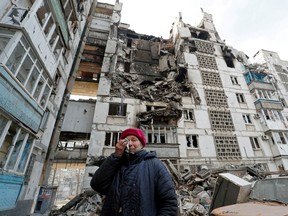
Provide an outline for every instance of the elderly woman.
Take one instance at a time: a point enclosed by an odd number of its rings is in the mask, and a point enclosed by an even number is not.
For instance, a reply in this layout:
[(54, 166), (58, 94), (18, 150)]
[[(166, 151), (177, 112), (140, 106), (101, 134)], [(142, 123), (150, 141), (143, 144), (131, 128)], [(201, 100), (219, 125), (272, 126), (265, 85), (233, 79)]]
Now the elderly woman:
[(93, 176), (90, 184), (93, 189), (101, 194), (106, 195), (101, 214), (103, 216), (177, 216), (177, 199), (173, 182), (169, 173), (164, 165), (156, 156), (155, 152), (148, 152), (143, 149), (146, 144), (146, 139), (143, 131), (137, 128), (128, 128), (122, 132), (120, 139), (115, 146), (115, 152), (109, 156), (97, 170)]

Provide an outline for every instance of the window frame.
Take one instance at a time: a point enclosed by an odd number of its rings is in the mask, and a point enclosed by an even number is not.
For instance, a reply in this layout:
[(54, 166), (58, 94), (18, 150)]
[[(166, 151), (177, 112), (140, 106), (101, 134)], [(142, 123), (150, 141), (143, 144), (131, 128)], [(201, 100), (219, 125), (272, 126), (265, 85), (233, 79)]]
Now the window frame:
[[(125, 103), (109, 103), (108, 114), (108, 116), (113, 116), (126, 117), (127, 113), (127, 104)], [(121, 111), (121, 107), (123, 104), (123, 111)]]
[[(199, 135), (193, 134), (186, 134), (186, 147), (190, 149), (199, 149)], [(194, 145), (194, 141), (196, 140), (196, 145)], [(191, 142), (189, 147), (188, 141), (189, 142), (190, 141)], [(187, 139), (190, 138), (190, 140)]]
[(195, 116), (194, 109), (189, 109), (185, 108), (184, 110), (183, 108), (182, 114), (185, 121), (188, 121), (195, 122)]
[(242, 118), (243, 118), (245, 124), (253, 124), (251, 119), (251, 115), (249, 114), (242, 114)]
[(253, 150), (257, 150), (261, 149), (259, 142), (257, 137), (249, 137), (249, 138), (251, 145), (251, 146)]
[(238, 81), (238, 77), (236, 76), (230, 76), (230, 79), (233, 85), (240, 85)]
[(243, 93), (236, 93), (236, 98), (238, 102), (238, 103), (242, 104), (246, 103), (245, 98)]

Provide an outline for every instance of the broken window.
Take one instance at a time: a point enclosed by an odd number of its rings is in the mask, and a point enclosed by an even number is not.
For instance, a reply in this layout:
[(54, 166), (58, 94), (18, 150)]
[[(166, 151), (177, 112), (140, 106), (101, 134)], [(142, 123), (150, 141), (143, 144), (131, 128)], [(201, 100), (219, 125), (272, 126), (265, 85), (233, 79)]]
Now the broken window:
[(68, 28), (75, 34), (77, 29), (77, 18), (75, 12), (73, 2), (72, 4), (71, 0), (61, 0), (61, 3), (64, 10), (64, 14), (67, 24), (68, 24)]
[(104, 145), (107, 146), (111, 147), (115, 146), (119, 139), (121, 134), (120, 132), (106, 132)]
[(166, 135), (163, 131), (159, 130), (157, 132), (153, 131), (155, 132), (149, 132), (148, 135), (148, 143), (163, 143), (163, 144), (167, 143), (167, 140)]
[(282, 111), (276, 110), (263, 110), (264, 115), (266, 120), (272, 120), (274, 121), (278, 120), (285, 121), (283, 116), (281, 112)]
[(232, 51), (229, 47), (225, 46), (222, 46), (223, 57), (227, 66), (227, 67), (234, 68), (235, 66), (234, 67), (234, 62), (233, 62), (235, 57), (232, 52)]
[(230, 76), (231, 81), (233, 85), (239, 85), (238, 80), (236, 76)]
[(238, 103), (245, 103), (244, 96), (242, 93), (236, 93), (236, 96)]
[(242, 116), (245, 123), (246, 124), (252, 124), (251, 119), (249, 114), (243, 114)]
[(40, 106), (43, 108), (45, 108), (50, 94), (52, 89), (51, 88), (51, 83), (50, 86), (47, 82), (46, 85), (41, 97), (40, 102)]
[(227, 67), (234, 68), (233, 58), (225, 56), (224, 55), (224, 59), (226, 63)]
[(28, 165), (26, 169), (26, 170), (24, 178), (24, 185), (28, 185), (30, 181), (30, 179), (33, 169), (34, 163), (35, 165), (36, 155), (32, 153), (34, 152), (32, 152)]
[(26, 131), (20, 129), (20, 133), (19, 131), (16, 135), (16, 141), (14, 142), (15, 138), (13, 141), (11, 151), (8, 158), (8, 162), (5, 168), (10, 170), (14, 170), (19, 156), (21, 153), (22, 146), (23, 146), (27, 139), (27, 135), (28, 135)]
[(261, 148), (260, 147), (257, 137), (249, 137), (252, 148), (252, 149), (256, 150)]
[(268, 112), (268, 110), (263, 110), (264, 115), (266, 120), (270, 120), (271, 118)]
[(129, 73), (130, 71), (130, 62), (125, 62), (124, 65), (124, 72), (125, 72)]
[[(4, 164), (9, 147), (11, 143), (11, 141), (9, 138), (10, 142), (8, 140), (5, 136), (6, 136), (7, 130), (12, 122), (7, 119), (7, 118), (2, 115), (0, 115), (0, 167), (1, 169), (4, 165)], [(12, 137), (14, 136), (11, 133)]]
[(22, 41), (18, 43), (10, 56), (6, 64), (6, 65), (10, 70), (14, 75), (16, 73), (18, 68), (22, 61), (26, 53), (26, 51), (22, 42), (24, 41)]
[(197, 148), (199, 147), (198, 142), (198, 135), (186, 135), (187, 147), (193, 148)]
[(63, 47), (63, 45), (59, 35), (57, 29), (56, 25), (53, 19), (52, 13), (50, 12), (49, 8), (43, 0), (41, 3), (41, 4), (36, 13), (38, 20), (45, 34), (49, 45), (50, 45), (51, 49), (54, 54), (54, 55), (57, 60), (59, 56)]
[(4, 168), (7, 169), (16, 171), (20, 173), (24, 173), (27, 166), (28, 161), (31, 154), (32, 149), (34, 141), (34, 137), (26, 131), (18, 127), (16, 124), (12, 123), (12, 124), (9, 129), (5, 138), (6, 146), (8, 147), (9, 145), (9, 152), (6, 156), (7, 159), (6, 164)]
[[(40, 105), (44, 108), (51, 92), (52, 81), (50, 81), (48, 75), (43, 69), (38, 58), (35, 54), (25, 38), (23, 36), (15, 47), (13, 51), (7, 60), (6, 65), (22, 85), (33, 97)], [(44, 87), (44, 92), (43, 90)]]
[(127, 47), (131, 47), (132, 45), (132, 40), (133, 39), (129, 38), (127, 40)]
[(48, 118), (50, 114), (50, 112), (47, 108), (42, 118), (41, 122), (40, 129), (45, 130), (47, 127), (46, 128), (47, 124)]
[(119, 103), (110, 103), (109, 108), (108, 115), (124, 116), (126, 116), (126, 114), (127, 104)]
[(49, 6), (46, 6), (45, 2), (42, 0), (41, 4), (36, 13), (38, 19), (41, 26), (44, 27), (45, 27), (46, 24), (48, 20), (52, 15), (48, 7)]
[(156, 126), (158, 125), (146, 126), (142, 125), (141, 128), (147, 135), (147, 143), (161, 143), (165, 144), (172, 143), (177, 143), (176, 128), (177, 127), (165, 126)]
[(17, 169), (17, 172), (23, 173), (26, 167), (30, 154), (30, 152), (31, 152), (34, 140), (34, 138), (29, 134), (22, 153)]
[(0, 56), (1, 54), (4, 50), (10, 40), (15, 33), (15, 32), (10, 30), (0, 29)]
[(63, 48), (64, 46), (59, 36), (58, 35), (56, 44), (54, 44), (53, 48), (52, 46), (53, 53), (56, 59), (58, 59), (61, 53), (64, 48)]
[[(89, 144), (89, 140), (83, 139), (85, 140), (68, 140), (65, 141), (59, 140), (57, 148), (58, 148), (58, 150), (74, 151), (76, 149), (87, 149)], [(88, 135), (86, 138), (90, 139), (89, 138)], [(65, 138), (67, 139), (67, 137)], [(79, 139), (79, 137), (77, 138)]]
[(287, 140), (288, 136), (287, 138), (287, 133), (283, 132), (275, 132), (271, 133), (273, 134), (273, 143), (277, 142), (275, 143), (277, 144), (287, 144)]
[(15, 7), (15, 4), (11, 9), (7, 16), (4, 18), (3, 22), (6, 24), (12, 24), (21, 25), (21, 23), (24, 19), (28, 13), (28, 9), (26, 8)]
[(284, 98), (282, 98), (280, 99), (283, 106), (283, 107), (287, 107), (287, 106), (286, 102)]
[(195, 120), (194, 117), (194, 110), (192, 109), (184, 109), (183, 111), (183, 115), (185, 120), (194, 121)]
[(186, 80), (187, 73), (187, 69), (183, 67), (180, 67), (178, 71), (178, 73), (175, 78), (176, 83), (177, 82), (181, 82), (180, 83)]
[(278, 116), (280, 117), (278, 118), (282, 121), (285, 121), (283, 116), (281, 112), (282, 111), (277, 110), (279, 111), (276, 111)]

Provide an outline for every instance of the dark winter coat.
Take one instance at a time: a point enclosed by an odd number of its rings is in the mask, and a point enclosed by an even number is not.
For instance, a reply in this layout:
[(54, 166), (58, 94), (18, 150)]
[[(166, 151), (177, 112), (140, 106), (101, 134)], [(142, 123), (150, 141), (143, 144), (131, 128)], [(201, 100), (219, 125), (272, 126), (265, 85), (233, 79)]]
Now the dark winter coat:
[(101, 215), (104, 216), (160, 216), (177, 216), (177, 199), (173, 182), (171, 177), (163, 163), (157, 158), (155, 153), (142, 150), (133, 155), (131, 154), (126, 154), (121, 158), (116, 158), (113, 154), (108, 157), (98, 169), (95, 173), (90, 184), (93, 189), (101, 194), (106, 195)]

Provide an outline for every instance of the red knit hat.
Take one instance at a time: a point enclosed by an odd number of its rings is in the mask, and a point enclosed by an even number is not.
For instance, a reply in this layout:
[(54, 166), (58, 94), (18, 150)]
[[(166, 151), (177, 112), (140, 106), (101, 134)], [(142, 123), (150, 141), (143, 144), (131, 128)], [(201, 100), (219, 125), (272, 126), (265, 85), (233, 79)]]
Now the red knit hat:
[(129, 128), (125, 130), (121, 133), (120, 139), (123, 139), (129, 135), (133, 135), (137, 137), (140, 141), (142, 144), (144, 148), (146, 144), (146, 138), (144, 133), (141, 129), (137, 128)]

